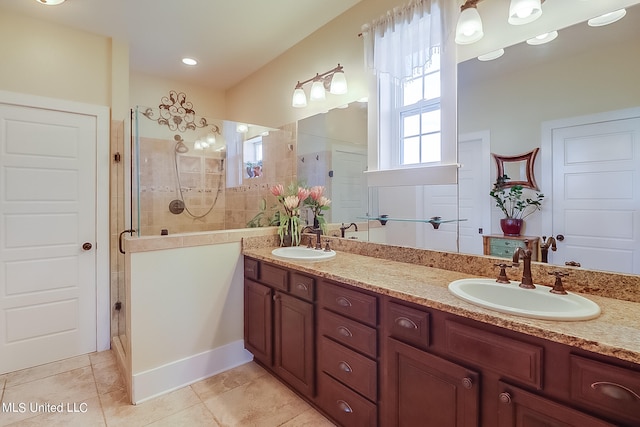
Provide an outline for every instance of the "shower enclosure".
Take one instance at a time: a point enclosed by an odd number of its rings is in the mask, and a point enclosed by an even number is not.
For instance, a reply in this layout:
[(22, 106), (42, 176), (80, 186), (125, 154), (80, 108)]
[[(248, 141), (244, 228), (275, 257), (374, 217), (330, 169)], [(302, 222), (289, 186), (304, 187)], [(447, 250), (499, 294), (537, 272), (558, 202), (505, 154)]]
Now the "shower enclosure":
[(132, 157), (132, 224), (139, 236), (144, 236), (218, 230), (225, 229), (225, 177), (226, 144), (224, 133), (225, 122), (202, 118), (164, 120), (161, 109), (137, 106), (134, 111)]

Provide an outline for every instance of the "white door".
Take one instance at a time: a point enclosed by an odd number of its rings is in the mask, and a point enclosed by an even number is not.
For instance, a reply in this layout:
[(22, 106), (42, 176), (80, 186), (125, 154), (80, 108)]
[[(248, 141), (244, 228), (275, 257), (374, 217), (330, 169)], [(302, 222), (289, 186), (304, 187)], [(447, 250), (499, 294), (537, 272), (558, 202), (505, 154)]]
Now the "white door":
[(640, 274), (640, 117), (623, 119), (602, 121), (571, 126), (554, 128), (551, 133), (552, 147), (552, 165), (553, 209), (552, 232), (554, 236), (561, 235), (565, 238), (558, 243), (558, 251), (549, 253), (549, 262), (560, 265), (573, 261), (579, 263), (582, 268)]
[(95, 116), (72, 113), (0, 102), (0, 355), (0, 373), (26, 368), (96, 350), (96, 155), (97, 125)]
[(491, 188), (490, 167), (490, 141), (489, 132), (479, 132), (474, 134), (460, 135), (458, 149), (458, 161), (461, 165), (458, 172), (459, 179), (458, 190), (459, 218), (466, 220), (459, 222), (459, 253), (483, 255), (483, 234), (491, 234), (491, 208), (488, 194)]

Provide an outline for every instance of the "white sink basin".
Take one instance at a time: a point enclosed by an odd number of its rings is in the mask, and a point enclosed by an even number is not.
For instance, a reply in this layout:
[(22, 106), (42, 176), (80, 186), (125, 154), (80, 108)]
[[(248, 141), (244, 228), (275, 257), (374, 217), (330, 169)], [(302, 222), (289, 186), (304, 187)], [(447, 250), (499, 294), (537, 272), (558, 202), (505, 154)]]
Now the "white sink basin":
[(550, 287), (536, 284), (536, 289), (523, 289), (518, 286), (519, 282), (512, 281), (511, 284), (501, 284), (492, 279), (477, 278), (479, 279), (462, 279), (451, 282), (448, 287), (451, 293), (466, 301), (479, 306), (501, 312), (525, 317), (548, 320), (572, 321), (592, 319), (598, 317), (601, 311), (599, 306), (591, 300), (575, 294), (560, 295), (549, 293)]
[(298, 246), (293, 246), (291, 247), (281, 247), (273, 250), (272, 254), (277, 257), (296, 260), (311, 261), (327, 260), (336, 257), (336, 252), (332, 250), (328, 251)]

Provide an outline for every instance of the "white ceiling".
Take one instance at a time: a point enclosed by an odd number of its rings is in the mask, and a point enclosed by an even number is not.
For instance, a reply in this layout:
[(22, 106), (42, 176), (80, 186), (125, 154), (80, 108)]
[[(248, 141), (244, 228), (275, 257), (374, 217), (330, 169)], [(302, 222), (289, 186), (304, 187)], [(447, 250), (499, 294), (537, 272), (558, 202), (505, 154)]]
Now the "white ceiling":
[[(130, 50), (130, 68), (135, 71), (176, 80), (186, 80), (212, 89), (223, 90), (233, 86), (357, 3), (362, 0), (106, 0), (68, 0), (60, 6), (44, 6), (33, 0), (0, 0), (0, 12), (8, 10), (127, 42)], [(185, 56), (196, 58), (200, 64), (195, 67), (184, 66), (180, 60)]]

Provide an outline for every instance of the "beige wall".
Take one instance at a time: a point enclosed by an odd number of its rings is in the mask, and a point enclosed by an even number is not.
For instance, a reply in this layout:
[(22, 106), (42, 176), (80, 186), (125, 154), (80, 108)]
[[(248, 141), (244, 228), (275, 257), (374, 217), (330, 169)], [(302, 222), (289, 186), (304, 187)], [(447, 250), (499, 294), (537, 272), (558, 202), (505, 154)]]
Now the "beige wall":
[[(371, 21), (396, 6), (406, 4), (406, 0), (364, 0), (298, 44), (234, 87), (227, 91), (227, 118), (234, 120), (260, 124), (277, 127), (353, 101), (369, 94), (364, 69), (363, 42), (359, 35), (362, 25)], [(291, 107), (291, 97), (297, 81), (303, 81), (333, 68), (339, 63), (344, 66), (349, 89), (347, 94), (339, 96), (328, 94), (325, 102), (310, 104), (307, 108), (299, 109)], [(308, 85), (304, 85), (308, 95)]]
[(111, 39), (34, 19), (4, 11), (0, 15), (0, 56), (2, 63), (0, 67), (0, 89), (16, 92), (69, 100), (97, 105), (111, 105), (112, 72), (111, 55)]

